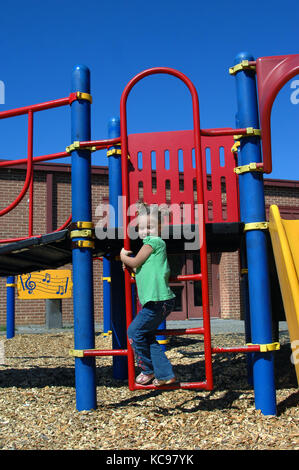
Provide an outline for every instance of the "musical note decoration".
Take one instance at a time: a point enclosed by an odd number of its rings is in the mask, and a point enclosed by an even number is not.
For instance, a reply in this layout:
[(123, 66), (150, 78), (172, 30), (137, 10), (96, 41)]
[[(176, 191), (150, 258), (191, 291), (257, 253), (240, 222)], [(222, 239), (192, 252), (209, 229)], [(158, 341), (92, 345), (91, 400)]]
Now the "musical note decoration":
[(71, 270), (56, 269), (58, 270), (49, 270), (30, 273), (18, 276), (17, 284), (18, 298), (23, 299), (43, 299), (64, 298), (68, 298), (72, 297), (72, 285)]

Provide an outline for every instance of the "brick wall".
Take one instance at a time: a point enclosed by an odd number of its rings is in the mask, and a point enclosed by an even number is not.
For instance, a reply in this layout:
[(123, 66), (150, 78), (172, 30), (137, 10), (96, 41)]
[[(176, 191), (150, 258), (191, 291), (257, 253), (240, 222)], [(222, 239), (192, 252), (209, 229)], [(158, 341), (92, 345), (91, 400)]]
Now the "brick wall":
[[(34, 234), (49, 232), (49, 222), (55, 230), (66, 221), (71, 212), (71, 179), (70, 166), (63, 164), (35, 164), (34, 191)], [(222, 318), (240, 318), (241, 309), (240, 304), (240, 278), (239, 253), (222, 253), (219, 265), (219, 272), (220, 310)], [(285, 218), (299, 218), (299, 183), (294, 181), (265, 180), (265, 195), (267, 208), (270, 204), (278, 204), (282, 213)], [(0, 238), (6, 238), (27, 236), (28, 230), (28, 193), (20, 203), (12, 212), (7, 214), (0, 219)], [(0, 207), (4, 208), (15, 199), (23, 187), (25, 178), (25, 167), (11, 167), (7, 169), (0, 169)], [(16, 299), (16, 325), (35, 324), (45, 324), (45, 300), (28, 301)], [(92, 177), (92, 211), (95, 225), (99, 219), (95, 216), (96, 207), (99, 203), (108, 200), (108, 171), (106, 167), (94, 167)], [(94, 261), (94, 290), (95, 322), (102, 321), (103, 303), (101, 275), (102, 277), (102, 266), (100, 261)], [(6, 279), (0, 278), (0, 324), (5, 325), (6, 307), (6, 294), (5, 289)], [(68, 324), (73, 322), (72, 299), (64, 299), (62, 303), (63, 323)], [(72, 269), (71, 264), (62, 269)]]

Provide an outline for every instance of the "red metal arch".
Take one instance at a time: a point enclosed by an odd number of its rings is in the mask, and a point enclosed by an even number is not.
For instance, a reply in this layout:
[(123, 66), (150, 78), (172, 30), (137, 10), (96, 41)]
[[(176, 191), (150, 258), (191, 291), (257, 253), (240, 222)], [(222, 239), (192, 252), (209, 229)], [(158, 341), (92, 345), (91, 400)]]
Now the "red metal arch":
[(265, 173), (271, 173), (272, 169), (271, 146), (271, 127), (270, 122), (272, 106), (275, 99), (279, 91), (287, 81), (299, 73), (299, 54), (289, 55), (257, 58), (256, 67), (258, 90), (259, 107), (261, 124), (263, 159)]
[[(123, 92), (121, 97), (120, 106), (121, 136), (122, 160), (122, 175), (123, 195), (125, 195), (124, 204), (127, 206), (123, 208), (124, 226), (125, 228), (129, 223), (127, 214), (129, 202), (128, 197), (129, 191), (128, 168), (128, 161), (125, 157), (128, 153), (127, 125), (126, 104), (128, 96), (133, 87), (141, 80), (149, 75), (160, 74), (166, 74), (174, 76), (182, 81), (186, 85), (190, 92), (192, 99), (193, 119), (193, 123), (195, 154), (196, 161), (197, 181), (198, 203), (203, 205), (204, 199), (203, 188), (202, 179), (203, 181), (201, 158), (201, 147), (200, 126), (199, 107), (197, 91), (194, 85), (188, 77), (182, 73), (174, 69), (166, 67), (156, 67), (145, 70), (138, 74), (128, 83)], [(127, 234), (125, 234), (124, 245), (128, 250), (130, 245)], [(205, 238), (203, 242), (205, 245)]]

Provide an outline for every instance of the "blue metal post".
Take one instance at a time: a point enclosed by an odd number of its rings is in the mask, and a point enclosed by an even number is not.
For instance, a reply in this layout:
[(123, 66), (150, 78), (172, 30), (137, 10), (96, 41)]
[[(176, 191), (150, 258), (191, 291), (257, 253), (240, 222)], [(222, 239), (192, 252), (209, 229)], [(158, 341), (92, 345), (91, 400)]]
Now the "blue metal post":
[(15, 335), (15, 278), (14, 276), (11, 276), (7, 277), (7, 305), (6, 328), (6, 335), (7, 339), (13, 338)]
[(110, 262), (107, 258), (103, 257), (103, 332), (106, 336), (111, 330), (111, 281)]
[[(156, 335), (156, 339), (160, 345), (163, 351), (165, 351), (167, 350), (167, 346), (166, 346), (168, 343), (169, 342), (166, 336), (164, 335)], [(165, 330), (166, 328), (166, 320), (165, 320), (159, 325), (158, 330)]]
[[(126, 320), (125, 301), (125, 293), (124, 274), (122, 268), (122, 262), (118, 259), (111, 259), (110, 267), (111, 271), (111, 315), (112, 337), (112, 343), (113, 349), (127, 349), (127, 344)], [(122, 215), (121, 211), (122, 205), (119, 204), (122, 193), (121, 166), (121, 156), (116, 153), (113, 155), (109, 156), (109, 204), (113, 209), (110, 215), (110, 227), (115, 227), (117, 231), (122, 225)], [(128, 368), (127, 357), (123, 356), (113, 356), (113, 377), (117, 379), (124, 380), (128, 378)], [(120, 118), (111, 118), (108, 124), (108, 136), (110, 139), (120, 137)]]
[[(253, 344), (267, 344), (272, 342), (270, 285), (268, 265), (266, 232), (259, 229), (246, 231), (246, 246), (248, 270), (248, 278), (252, 340)], [(265, 353), (253, 353), (253, 377), (256, 409), (260, 409), (264, 415), (276, 415), (276, 398), (274, 374), (273, 354), (269, 352)], [(261, 222), (266, 221), (263, 177), (262, 173), (252, 172), (246, 172), (239, 175), (241, 221), (245, 223)], [(259, 129), (259, 124), (256, 87), (255, 72), (250, 70), (243, 70), (236, 73), (236, 85), (238, 109), (238, 121), (241, 128), (251, 127)], [(241, 139), (239, 165), (246, 165), (252, 162), (261, 162), (260, 142), (258, 137), (245, 137)], [(237, 55), (234, 63), (238, 64), (243, 60), (254, 60), (250, 54), (245, 52)]]
[[(94, 318), (93, 291), (93, 272), (92, 249), (75, 247), (72, 251), (73, 273), (73, 295), (74, 317), (74, 337), (75, 349), (81, 350), (86, 349), (93, 349), (95, 345)], [(92, 221), (91, 204), (91, 165), (90, 150), (77, 150), (72, 152), (72, 221), (77, 222), (81, 221), (88, 222)], [(96, 409), (95, 358), (87, 358), (75, 357), (76, 402), (78, 411)], [(89, 141), (91, 136), (90, 123), (90, 102), (84, 99), (74, 101), (71, 106), (71, 141)], [(90, 93), (90, 72), (86, 66), (78, 65), (72, 71), (72, 92)], [(72, 240), (76, 241), (85, 239), (79, 237)]]

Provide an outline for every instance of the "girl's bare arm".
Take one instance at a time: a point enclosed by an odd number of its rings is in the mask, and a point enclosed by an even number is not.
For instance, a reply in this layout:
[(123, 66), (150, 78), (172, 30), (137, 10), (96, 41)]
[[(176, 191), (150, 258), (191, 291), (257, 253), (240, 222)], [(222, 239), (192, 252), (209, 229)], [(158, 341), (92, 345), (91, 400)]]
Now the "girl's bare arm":
[(143, 264), (147, 259), (149, 257), (153, 250), (151, 246), (149, 245), (143, 245), (135, 257), (130, 257), (129, 255), (131, 252), (123, 248), (120, 253), (120, 257), (122, 262), (127, 266), (133, 269), (137, 268)]

